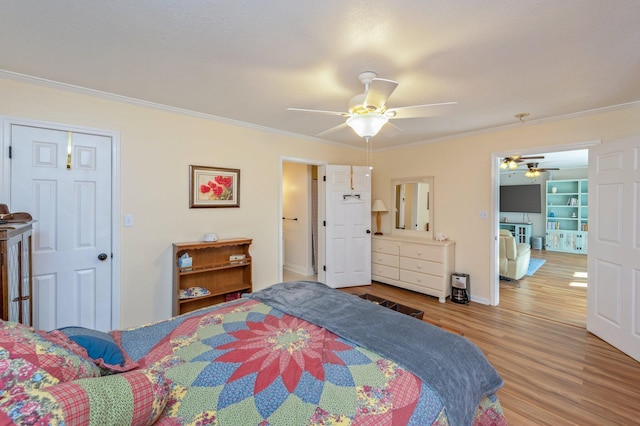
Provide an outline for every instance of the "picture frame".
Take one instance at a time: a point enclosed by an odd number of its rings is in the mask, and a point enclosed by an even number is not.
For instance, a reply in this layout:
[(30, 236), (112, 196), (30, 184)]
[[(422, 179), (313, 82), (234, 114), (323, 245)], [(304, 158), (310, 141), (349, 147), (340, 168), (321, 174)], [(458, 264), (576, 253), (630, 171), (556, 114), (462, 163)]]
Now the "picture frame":
[(236, 169), (204, 166), (190, 165), (189, 204), (189, 208), (205, 208), (240, 207), (240, 170)]

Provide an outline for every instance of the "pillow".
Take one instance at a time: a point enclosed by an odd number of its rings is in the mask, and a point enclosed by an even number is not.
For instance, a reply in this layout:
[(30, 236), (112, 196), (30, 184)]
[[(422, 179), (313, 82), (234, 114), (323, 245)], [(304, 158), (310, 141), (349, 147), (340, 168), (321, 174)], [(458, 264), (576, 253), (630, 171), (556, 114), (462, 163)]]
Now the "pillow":
[(58, 330), (67, 336), (71, 340), (78, 344), (87, 350), (89, 357), (93, 359), (103, 359), (106, 363), (111, 364), (124, 365), (124, 357), (121, 350), (115, 343), (112, 337), (108, 334), (103, 332), (82, 327), (71, 326), (59, 329)]
[(13, 393), (11, 397), (0, 401), (0, 425), (48, 424), (81, 425), (152, 425), (163, 411), (168, 399), (169, 382), (160, 369), (146, 369), (98, 378), (80, 379), (72, 382), (62, 383), (42, 389), (33, 389), (28, 391)]
[(0, 321), (0, 399), (6, 396), (11, 392), (26, 389), (38, 389), (61, 382), (66, 382), (81, 378), (96, 377), (100, 376), (100, 370), (81, 350), (75, 349), (56, 338), (49, 338), (45, 335), (35, 331), (30, 327), (13, 322)]
[(51, 335), (63, 335), (71, 341), (85, 349), (89, 357), (100, 367), (111, 372), (122, 372), (129, 371), (140, 366), (126, 355), (110, 334), (96, 330), (82, 327), (72, 326), (55, 330), (49, 333)]

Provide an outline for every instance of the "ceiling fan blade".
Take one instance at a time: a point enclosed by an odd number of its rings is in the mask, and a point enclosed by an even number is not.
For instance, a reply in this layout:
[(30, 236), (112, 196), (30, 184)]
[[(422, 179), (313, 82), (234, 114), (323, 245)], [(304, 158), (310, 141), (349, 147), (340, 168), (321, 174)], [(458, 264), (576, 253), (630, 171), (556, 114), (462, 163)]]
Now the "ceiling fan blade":
[(393, 137), (401, 133), (402, 133), (402, 129), (395, 125), (389, 121), (382, 127), (381, 132), (387, 137)]
[(543, 172), (541, 171), (548, 171), (561, 170), (558, 168), (540, 168), (536, 170)]
[(306, 112), (317, 113), (328, 115), (343, 116), (348, 117), (346, 116), (350, 116), (350, 114), (346, 112), (329, 111), (323, 110), (304, 109), (298, 108), (287, 108), (287, 110), (296, 111)]
[(385, 113), (390, 119), (403, 119), (408, 118), (429, 117), (445, 115), (452, 112), (457, 102), (448, 102), (446, 103), (442, 103), (418, 105), (393, 108), (388, 109)]
[(370, 83), (363, 104), (364, 108), (369, 108), (382, 109), (390, 96), (397, 87), (398, 83), (392, 80), (378, 78), (374, 78)]
[(321, 137), (338, 131), (344, 128), (348, 127), (346, 123), (346, 122), (333, 127), (328, 129), (321, 132), (316, 135), (317, 137)]

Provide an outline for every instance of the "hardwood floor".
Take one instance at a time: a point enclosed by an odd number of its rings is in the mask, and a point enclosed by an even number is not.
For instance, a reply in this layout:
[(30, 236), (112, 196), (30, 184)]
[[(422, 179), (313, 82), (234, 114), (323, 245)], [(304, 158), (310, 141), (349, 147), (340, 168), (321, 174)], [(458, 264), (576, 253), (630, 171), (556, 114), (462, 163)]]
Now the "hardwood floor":
[[(586, 331), (586, 287), (570, 286), (571, 282), (586, 283), (586, 278), (579, 275), (586, 272), (586, 256), (564, 254), (535, 250), (532, 257), (544, 257), (549, 260), (531, 277), (526, 277), (518, 282), (502, 283), (499, 306), (489, 306), (471, 302), (467, 305), (456, 304), (449, 301), (442, 305), (436, 298), (378, 283), (367, 286), (345, 288), (344, 291), (356, 294), (368, 293), (423, 310), (427, 318), (444, 326), (462, 331), (465, 336), (480, 347), (506, 382), (498, 394), (506, 417), (511, 425), (623, 425), (640, 424), (640, 363), (634, 360)], [(470, 277), (471, 291), (474, 277)]]
[(587, 255), (565, 253), (542, 250), (532, 250), (532, 257), (547, 260), (532, 276), (525, 276), (517, 281), (500, 281), (499, 307), (535, 316), (584, 328), (586, 327), (587, 267)]

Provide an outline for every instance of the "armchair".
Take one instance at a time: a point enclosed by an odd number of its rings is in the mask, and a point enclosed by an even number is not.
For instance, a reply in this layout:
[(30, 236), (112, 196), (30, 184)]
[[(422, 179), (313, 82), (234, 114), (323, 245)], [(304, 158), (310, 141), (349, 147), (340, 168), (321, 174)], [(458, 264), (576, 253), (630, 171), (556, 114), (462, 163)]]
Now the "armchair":
[(527, 272), (530, 260), (531, 252), (530, 244), (524, 243), (517, 243), (515, 237), (507, 230), (500, 230), (499, 239), (499, 272), (500, 276), (509, 279), (518, 280), (524, 276)]

